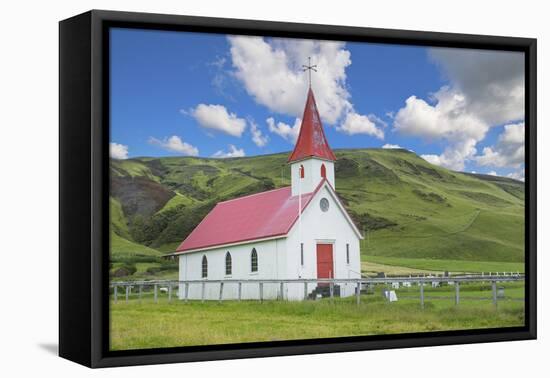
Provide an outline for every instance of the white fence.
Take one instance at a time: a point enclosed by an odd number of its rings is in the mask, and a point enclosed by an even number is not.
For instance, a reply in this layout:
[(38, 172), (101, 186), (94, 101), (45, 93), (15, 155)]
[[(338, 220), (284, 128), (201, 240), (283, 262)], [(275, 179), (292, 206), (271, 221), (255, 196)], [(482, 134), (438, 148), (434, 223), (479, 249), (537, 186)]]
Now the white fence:
[[(373, 287), (377, 285), (391, 285), (395, 287), (401, 286), (410, 287), (416, 284), (419, 288), (419, 298), (422, 309), (426, 298), (424, 288), (427, 283), (433, 287), (446, 283), (454, 286), (454, 300), (457, 306), (460, 302), (460, 284), (475, 283), (491, 283), (492, 301), (496, 307), (498, 299), (497, 282), (508, 282), (523, 281), (525, 276), (518, 273), (509, 273), (496, 275), (478, 275), (423, 277), (396, 277), (349, 279), (306, 279), (236, 280), (232, 279), (222, 280), (191, 280), (187, 281), (169, 280), (147, 281), (114, 281), (109, 284), (112, 290), (114, 303), (118, 303), (119, 297), (119, 289), (123, 290), (123, 295), (127, 303), (132, 292), (137, 289), (138, 299), (142, 298), (144, 288), (152, 288), (154, 301), (157, 304), (159, 297), (159, 291), (167, 291), (168, 301), (172, 301), (174, 288), (183, 288), (182, 301), (189, 302), (189, 288), (193, 285), (198, 285), (201, 289), (201, 302), (205, 301), (205, 289), (207, 285), (215, 285), (218, 289), (219, 295), (217, 299), (221, 302), (228, 299), (224, 297), (224, 289), (229, 285), (236, 285), (238, 294), (236, 300), (242, 301), (242, 285), (258, 285), (258, 301), (264, 301), (264, 285), (278, 285), (280, 294), (277, 299), (284, 300), (284, 289), (286, 285), (303, 285), (303, 300), (309, 299), (310, 290), (320, 286), (328, 287), (327, 291), (331, 300), (335, 297), (335, 285), (348, 284), (355, 285), (355, 299), (357, 304), (361, 304), (361, 292), (368, 287)], [(441, 297), (430, 297), (430, 299), (441, 299)]]

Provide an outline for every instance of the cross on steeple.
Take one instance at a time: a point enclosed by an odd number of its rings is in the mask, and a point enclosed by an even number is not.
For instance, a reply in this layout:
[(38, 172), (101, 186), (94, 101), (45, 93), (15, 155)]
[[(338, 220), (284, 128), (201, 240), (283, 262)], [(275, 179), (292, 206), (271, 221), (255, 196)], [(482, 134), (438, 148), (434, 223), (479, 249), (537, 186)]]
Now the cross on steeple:
[(309, 88), (311, 88), (311, 71), (313, 71), (317, 72), (317, 65), (311, 65), (311, 57), (308, 57), (308, 65), (302, 65), (303, 71), (308, 71), (309, 84)]

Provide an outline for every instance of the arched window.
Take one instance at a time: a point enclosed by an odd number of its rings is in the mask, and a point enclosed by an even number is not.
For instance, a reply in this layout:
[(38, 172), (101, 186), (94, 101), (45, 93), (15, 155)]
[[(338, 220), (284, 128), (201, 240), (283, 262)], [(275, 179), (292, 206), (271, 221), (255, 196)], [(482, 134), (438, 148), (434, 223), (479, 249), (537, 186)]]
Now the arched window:
[(207, 278), (208, 272), (208, 263), (206, 255), (203, 255), (202, 259), (202, 263), (201, 276), (203, 278)]
[(305, 170), (303, 165), (300, 165), (299, 172), (300, 170), (300, 178), (304, 178), (305, 176)]
[(251, 254), (251, 272), (257, 272), (258, 270), (258, 257), (257, 252), (255, 248), (253, 248)]
[(322, 178), (326, 178), (326, 168), (324, 164), (322, 164), (320, 169), (321, 175)]
[(232, 273), (232, 260), (231, 255), (228, 251), (225, 256), (225, 274), (227, 275), (231, 275)]

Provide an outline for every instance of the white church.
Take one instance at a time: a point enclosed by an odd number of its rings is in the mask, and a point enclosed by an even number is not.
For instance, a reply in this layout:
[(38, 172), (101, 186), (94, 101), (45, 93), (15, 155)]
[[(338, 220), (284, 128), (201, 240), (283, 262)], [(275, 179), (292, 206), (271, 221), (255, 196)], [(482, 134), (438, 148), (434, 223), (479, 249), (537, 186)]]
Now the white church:
[[(334, 164), (336, 158), (329, 146), (324, 133), (312, 90), (309, 89), (300, 131), (295, 147), (288, 159), (291, 170), (291, 186), (250, 195), (218, 203), (205, 217), (179, 246), (174, 254), (179, 258), (179, 281), (204, 281), (206, 284), (190, 284), (187, 293), (189, 299), (219, 300), (220, 284), (208, 283), (209, 280), (241, 280), (241, 299), (259, 299), (259, 283), (246, 283), (250, 280), (325, 278), (360, 278), (360, 242), (362, 235), (350, 217), (335, 192), (336, 186)], [(282, 287), (276, 283), (265, 283), (263, 287), (263, 299), (304, 300), (304, 283), (287, 283)], [(238, 299), (238, 283), (228, 282), (223, 287), (223, 299)], [(338, 287), (340, 297), (354, 295), (356, 286), (351, 283), (340, 283)], [(178, 290), (180, 300), (185, 296), (184, 283)], [(309, 295), (318, 285), (311, 283), (307, 289)]]

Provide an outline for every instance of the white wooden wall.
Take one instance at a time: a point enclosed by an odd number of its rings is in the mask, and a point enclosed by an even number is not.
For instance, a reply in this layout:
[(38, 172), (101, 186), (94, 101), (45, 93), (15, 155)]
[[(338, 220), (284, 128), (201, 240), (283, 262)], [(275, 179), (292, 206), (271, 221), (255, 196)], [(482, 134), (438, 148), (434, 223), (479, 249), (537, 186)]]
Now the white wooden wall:
[[(196, 252), (179, 255), (179, 280), (201, 280), (205, 282), (205, 300), (219, 300), (219, 283), (208, 283), (208, 280), (239, 279), (245, 281), (251, 279), (271, 279), (284, 278), (286, 263), (286, 239), (278, 239), (210, 250), (203, 252)], [(259, 299), (259, 284), (248, 284), (244, 283), (242, 287), (242, 299)], [(279, 294), (279, 286), (275, 284), (264, 284), (263, 293), (265, 299), (276, 299)], [(223, 295), (225, 299), (238, 299), (238, 285), (228, 283), (224, 285)], [(202, 291), (202, 284), (191, 284), (189, 290), (189, 299), (201, 299)], [(228, 251), (232, 254), (232, 274), (229, 276), (225, 274), (225, 256)], [(254, 247), (258, 254), (258, 272), (251, 272), (251, 252)], [(208, 263), (208, 276), (205, 280), (201, 276), (202, 257), (207, 255)], [(178, 292), (180, 299), (184, 298), (184, 285), (180, 285)]]

